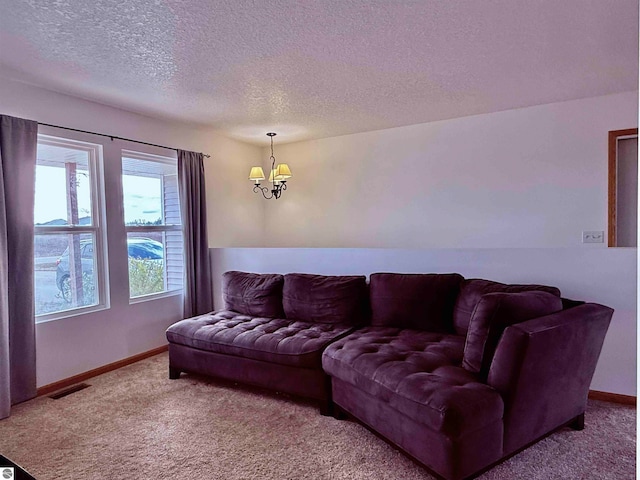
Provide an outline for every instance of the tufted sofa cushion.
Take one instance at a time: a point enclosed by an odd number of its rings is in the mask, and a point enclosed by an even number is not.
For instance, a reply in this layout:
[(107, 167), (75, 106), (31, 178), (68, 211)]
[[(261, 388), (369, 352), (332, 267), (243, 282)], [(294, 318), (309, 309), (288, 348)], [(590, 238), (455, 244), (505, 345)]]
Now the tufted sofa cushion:
[(557, 287), (532, 284), (525, 285), (515, 284), (505, 284), (488, 280), (478, 279), (465, 279), (461, 286), (460, 292), (455, 303), (453, 313), (453, 321), (455, 330), (457, 334), (466, 336), (473, 311), (483, 295), (490, 293), (496, 293), (500, 292), (509, 293), (514, 293), (530, 291), (543, 291), (554, 295), (560, 298), (560, 291)]
[(284, 316), (282, 305), (283, 276), (278, 274), (259, 274), (236, 271), (228, 271), (223, 274), (222, 281), (223, 297), (225, 304), (225, 309), (248, 315), (277, 318)]
[(367, 288), (365, 276), (330, 276), (295, 273), (284, 275), (283, 302), (284, 311), (287, 318), (311, 322), (348, 324), (357, 325), (364, 322), (367, 302)]
[(345, 325), (311, 323), (288, 319), (257, 318), (244, 315), (231, 311), (219, 311), (180, 321), (170, 326), (166, 333), (168, 341), (201, 350), (260, 360), (285, 365), (309, 368), (320, 368), (322, 351), (330, 342), (351, 331), (352, 327)]
[(349, 334), (327, 347), (322, 358), (323, 369), (330, 375), (355, 386), (367, 393), (387, 402), (392, 407), (416, 421), (434, 430), (455, 437), (502, 419), (504, 407), (501, 396), (492, 388), (478, 381), (476, 376), (459, 366), (463, 355), (464, 338), (460, 336), (412, 330), (377, 327), (368, 327)]
[(372, 325), (379, 326), (452, 333), (453, 329), (452, 316), (453, 308), (463, 277), (458, 274), (413, 274), (375, 273), (370, 276), (370, 297), (372, 316)]
[(551, 314), (562, 310), (563, 303), (559, 297), (549, 293), (540, 291), (531, 291), (515, 293), (490, 293), (482, 296), (472, 315), (466, 340), (462, 366), (469, 371), (480, 374), (483, 379), (487, 378), (496, 348), (505, 329), (511, 325), (535, 318)]

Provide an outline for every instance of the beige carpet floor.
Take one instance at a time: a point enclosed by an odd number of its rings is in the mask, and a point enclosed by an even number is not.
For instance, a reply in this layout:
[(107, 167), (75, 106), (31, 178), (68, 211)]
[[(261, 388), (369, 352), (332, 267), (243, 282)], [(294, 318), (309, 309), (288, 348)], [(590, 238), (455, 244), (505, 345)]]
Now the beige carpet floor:
[[(89, 380), (91, 387), (58, 400), (42, 397), (14, 407), (10, 418), (0, 421), (0, 453), (22, 465), (39, 480), (130, 479), (386, 479), (416, 480), (433, 478), (421, 468), (357, 423), (320, 416), (315, 407), (286, 397), (214, 382), (201, 377), (184, 376), (173, 382), (167, 376), (167, 354), (163, 354)], [(483, 475), (481, 479), (631, 479), (635, 477), (635, 408), (590, 400), (587, 412), (586, 427), (582, 432), (563, 429)]]

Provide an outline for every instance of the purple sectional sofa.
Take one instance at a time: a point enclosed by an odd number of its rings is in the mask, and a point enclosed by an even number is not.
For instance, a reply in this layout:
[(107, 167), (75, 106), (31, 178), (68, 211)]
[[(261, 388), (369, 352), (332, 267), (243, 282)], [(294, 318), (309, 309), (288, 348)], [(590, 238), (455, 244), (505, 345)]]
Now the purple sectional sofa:
[(227, 272), (223, 279), (225, 310), (178, 322), (168, 329), (170, 378), (177, 378), (181, 371), (201, 373), (262, 386), (319, 400), (322, 413), (333, 412), (336, 418), (351, 415), (441, 477), (450, 480), (471, 478), (566, 424), (582, 430), (589, 387), (613, 311), (605, 306), (561, 299), (558, 288), (540, 285), (510, 285), (479, 279), (465, 279), (457, 274), (371, 274), (368, 287), (363, 276), (339, 277), (297, 274), (267, 275)]

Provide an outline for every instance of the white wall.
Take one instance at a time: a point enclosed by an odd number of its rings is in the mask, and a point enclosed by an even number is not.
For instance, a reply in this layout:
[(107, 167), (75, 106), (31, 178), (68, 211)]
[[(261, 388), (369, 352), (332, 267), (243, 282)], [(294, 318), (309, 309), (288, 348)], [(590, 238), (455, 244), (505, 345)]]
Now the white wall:
[(637, 92), (625, 93), (331, 138), (275, 146), (276, 161), (288, 163), (294, 175), (283, 198), (266, 204), (266, 246), (323, 247), (467, 248), (488, 247), (581, 247), (582, 230), (606, 230), (607, 212), (607, 131), (638, 126)]
[(240, 270), (262, 273), (306, 272), (324, 274), (369, 274), (377, 271), (419, 273), (435, 273), (458, 272), (469, 278), (483, 278), (510, 283), (537, 283), (557, 286), (565, 297), (612, 306), (615, 310), (591, 387), (596, 390), (636, 396), (636, 249), (629, 248), (601, 249), (552, 248), (474, 249), (425, 249), (309, 248), (211, 249), (211, 256), (214, 275), (214, 290), (216, 306), (222, 306), (220, 278), (223, 271)]
[[(260, 149), (225, 137), (197, 126), (159, 120), (8, 80), (0, 81), (0, 113), (57, 125), (119, 136), (162, 145), (207, 153), (212, 157), (205, 162), (210, 246), (248, 246), (261, 245), (263, 226), (263, 205), (256, 200), (246, 179), (250, 166), (256, 164), (261, 155)], [(154, 348), (166, 343), (164, 332), (167, 326), (182, 318), (182, 298), (177, 296), (129, 305), (128, 293), (112, 287), (112, 304), (110, 310), (37, 324), (37, 379), (39, 387)]]

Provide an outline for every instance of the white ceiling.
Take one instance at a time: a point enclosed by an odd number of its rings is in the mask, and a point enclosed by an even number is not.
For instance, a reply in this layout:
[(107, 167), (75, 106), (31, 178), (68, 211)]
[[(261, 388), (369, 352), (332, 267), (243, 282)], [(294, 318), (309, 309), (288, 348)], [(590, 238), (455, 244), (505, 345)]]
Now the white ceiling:
[(0, 66), (4, 76), (144, 114), (210, 125), (226, 135), (254, 143), (267, 144), (266, 131), (277, 131), (279, 142), (326, 137), (638, 89), (638, 0), (130, 0), (0, 0)]

